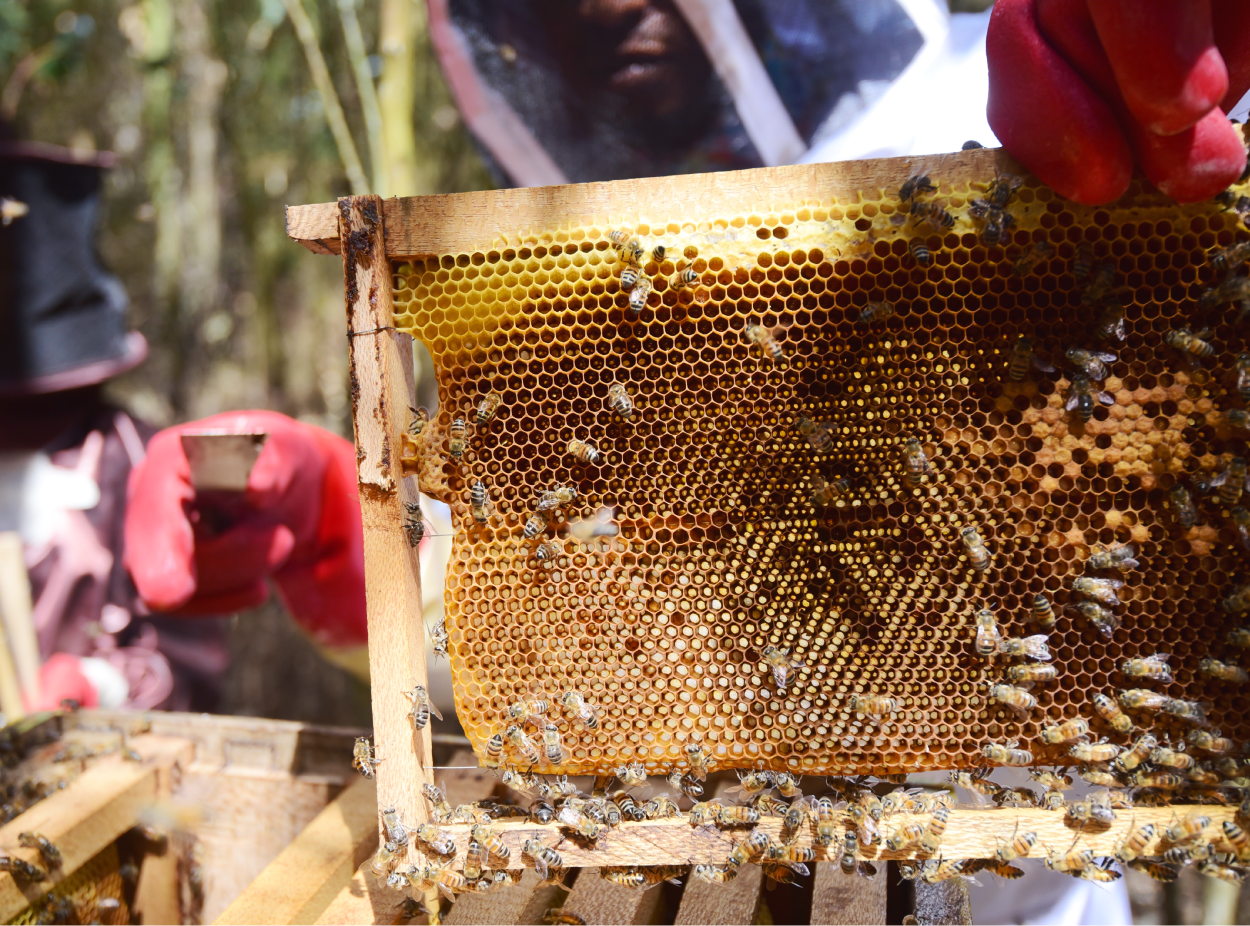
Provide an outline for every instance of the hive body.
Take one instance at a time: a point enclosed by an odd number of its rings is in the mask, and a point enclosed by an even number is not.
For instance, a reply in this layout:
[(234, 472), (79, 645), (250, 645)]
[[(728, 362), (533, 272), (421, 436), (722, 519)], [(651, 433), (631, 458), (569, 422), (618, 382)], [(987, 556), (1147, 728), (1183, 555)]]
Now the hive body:
[[(561, 771), (592, 774), (640, 760), (653, 775), (686, 764), (686, 743), (701, 742), (713, 767), (773, 767), (804, 773), (884, 773), (982, 765), (984, 744), (1018, 739), (1043, 764), (1072, 761), (1037, 738), (1040, 726), (1084, 716), (1097, 736), (1128, 744), (1094, 709), (1092, 696), (1134, 686), (1116, 668), (1134, 656), (1170, 652), (1175, 680), (1155, 690), (1212, 704), (1211, 722), (1239, 741), (1250, 735), (1244, 690), (1197, 674), (1202, 656), (1237, 661), (1224, 636), (1239, 623), (1219, 606), (1245, 573), (1244, 555), (1216, 495), (1201, 500), (1198, 524), (1186, 530), (1171, 519), (1166, 498), (1179, 477), (1219, 471), (1244, 445), (1219, 416), (1236, 402), (1234, 359), (1244, 347), (1226, 308), (1200, 315), (1192, 300), (1216, 278), (1204, 252), (1239, 240), (1237, 219), (1210, 204), (1182, 208), (1135, 185), (1119, 204), (1094, 210), (1065, 202), (1029, 177), (1008, 208), (1018, 222), (996, 247), (985, 247), (966, 206), (993, 178), (988, 155), (945, 172), (927, 165), (955, 227), (912, 233), (895, 195), (910, 166), (886, 190), (795, 188), (791, 198), (728, 214), (645, 214), (499, 232), (475, 249), (394, 263), (395, 322), (429, 347), (438, 371), (440, 405), (421, 488), (452, 504), (456, 530), (445, 596), (458, 715), (480, 755), (511, 702), (578, 689), (599, 712), (599, 728), (587, 731), (553, 707), (569, 756)], [(1115, 399), (1085, 423), (1064, 408), (1071, 372), (1008, 375), (1012, 349), (1021, 335), (1058, 367), (1068, 347), (1095, 349), (1096, 312), (1083, 305), (1072, 267), (1081, 243), (1115, 266), (1129, 334), (1102, 388)], [(1038, 633), (1028, 616), (1038, 592), (1050, 597), (1058, 620), (1048, 639), (1059, 679), (1034, 688), (1039, 704), (1026, 721), (987, 699), (986, 681), (1001, 682), (1013, 659), (989, 661), (975, 653), (975, 613), (992, 606), (1003, 637)], [(1132, 542), (1143, 566), (1122, 574), (1120, 629), (1108, 640), (1068, 607), (1093, 545)], [(642, 243), (654, 292), (635, 320), (607, 234), (623, 226)], [(547, 567), (535, 562), (532, 547), (608, 507), (620, 534), (569, 543)], [(504, 399), (493, 422), (470, 432), (462, 458), (448, 457), (447, 429), (492, 389)], [(539, 493), (559, 484), (576, 487), (579, 499), (529, 542), (521, 534)], [(1165, 331), (1185, 325), (1214, 328), (1215, 355), (1193, 366), (1164, 342)], [(802, 662), (780, 698), (760, 654), (771, 643)], [(914, 487), (907, 485), (900, 450), (910, 437), (920, 441), (930, 466)], [(972, 568), (959, 533), (975, 525), (993, 559), (985, 572)], [(492, 521), (477, 526), (467, 504), (475, 480), (492, 486)], [(815, 452), (794, 425), (800, 416), (823, 423), (833, 438), (827, 452)], [(773, 330), (786, 355), (777, 362), (744, 335), (756, 323)], [(814, 475), (852, 487), (822, 508), (809, 501)], [(852, 712), (853, 696), (889, 695), (898, 710), (881, 716)], [(1013, 275), (1014, 262), (1040, 240), (1055, 248), (1030, 274)], [(1131, 712), (1137, 727), (1180, 739), (1188, 726)], [(624, 383), (636, 409), (631, 422), (612, 413), (607, 393)], [(870, 327), (855, 324), (866, 304), (889, 300), (896, 315)], [(591, 465), (565, 453), (570, 438), (591, 441), (603, 456)], [(670, 280), (686, 266), (698, 273), (697, 285), (674, 293)], [(919, 266), (908, 253), (914, 236), (927, 240), (932, 260)], [(663, 264), (650, 259), (657, 242), (668, 246)]]

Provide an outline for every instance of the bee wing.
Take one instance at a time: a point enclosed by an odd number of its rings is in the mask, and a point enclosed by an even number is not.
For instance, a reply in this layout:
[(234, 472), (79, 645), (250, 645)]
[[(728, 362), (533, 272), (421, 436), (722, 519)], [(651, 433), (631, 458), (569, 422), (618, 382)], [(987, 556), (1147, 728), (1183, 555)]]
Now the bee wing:
[(1071, 411), (1075, 408), (1080, 397), (1079, 394), (1074, 391), (1070, 393), (1070, 394), (1065, 404), (1065, 410)]
[(1093, 357), (1108, 363), (1115, 362), (1118, 358), (1116, 354), (1108, 352), (1094, 352), (1092, 355)]
[(1054, 372), (1056, 367), (1038, 354), (1034, 353), (1031, 358), (1031, 362), (1034, 368), (1043, 372)]
[(1115, 404), (1115, 398), (1106, 392), (1099, 392), (1098, 395), (1099, 400), (1102, 404), (1110, 406)]
[(430, 712), (440, 721), (444, 720), (443, 716), (436, 706), (434, 704), (432, 700), (428, 700), (428, 704)]

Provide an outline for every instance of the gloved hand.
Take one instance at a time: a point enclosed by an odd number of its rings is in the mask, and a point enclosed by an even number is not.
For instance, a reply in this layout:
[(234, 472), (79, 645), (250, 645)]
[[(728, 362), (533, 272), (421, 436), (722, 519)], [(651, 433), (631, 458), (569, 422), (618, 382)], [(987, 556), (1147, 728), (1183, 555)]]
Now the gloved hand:
[(987, 38), (990, 125), (1006, 149), (1059, 194), (1083, 204), (1108, 203), (1126, 192), (1135, 158), (1151, 183), (1182, 203), (1210, 198), (1236, 181), (1246, 166), (1246, 152), (1239, 133), (1223, 115), (1250, 88), (1250, 5), (1241, 0), (998, 0), (993, 7)]
[[(144, 602), (154, 610), (198, 614), (226, 613), (260, 604), (268, 598), (267, 577), (273, 576), (282, 599), (297, 622), (323, 646), (342, 648), (366, 643), (362, 526), (357, 493), (355, 449), (351, 443), (324, 430), (270, 411), (248, 411), (223, 414), (161, 431), (149, 442), (146, 459), (131, 472), (124, 532), (124, 561)], [(179, 436), (180, 432), (209, 428), (237, 431), (267, 431), (269, 436), (250, 475), (246, 492), (223, 514), (197, 498)]]

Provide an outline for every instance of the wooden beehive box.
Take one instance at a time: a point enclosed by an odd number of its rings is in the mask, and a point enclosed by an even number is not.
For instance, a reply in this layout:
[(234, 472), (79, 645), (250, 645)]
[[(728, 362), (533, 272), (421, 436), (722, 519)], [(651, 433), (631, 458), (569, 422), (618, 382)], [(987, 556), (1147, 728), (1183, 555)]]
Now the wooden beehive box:
[[(1193, 300), (1216, 280), (1206, 254), (1245, 236), (1237, 217), (1212, 203), (1181, 207), (1136, 181), (1121, 202), (1094, 209), (1065, 202), (997, 150), (396, 200), (362, 197), (287, 209), (288, 234), (315, 252), (342, 255), (366, 565), (379, 801), (413, 826), (429, 818), (419, 789), (432, 778), (429, 730), (413, 731), (405, 692), (426, 679), (417, 558), (406, 523), (421, 491), (450, 504), (456, 529), (445, 601), (457, 712), (480, 758), (514, 700), (578, 689), (600, 711), (593, 732), (556, 713), (568, 757), (548, 770), (605, 775), (632, 761), (654, 774), (685, 766), (685, 745), (702, 744), (716, 768), (770, 768), (800, 775), (894, 773), (982, 766), (984, 744), (1021, 739), (1043, 764), (1076, 764), (1038, 738), (1041, 726), (1085, 717), (1096, 735), (1127, 743), (1093, 711), (1091, 697), (1130, 686), (1118, 672), (1123, 659), (1169, 651), (1176, 680), (1156, 688), (1171, 697), (1211, 702), (1210, 720), (1240, 740), (1250, 728), (1243, 692), (1198, 673), (1200, 658), (1237, 659), (1224, 638), (1237, 622), (1219, 604), (1244, 568), (1226, 502), (1207, 499), (1194, 527), (1176, 525), (1167, 490), (1219, 472), (1244, 445), (1223, 413), (1241, 403), (1226, 376), (1244, 344), (1219, 309), (1194, 318)], [(1097, 320), (1078, 279), (1083, 250), (1111, 267), (1129, 332), (1088, 422), (1064, 409), (1073, 375), (1009, 377), (1011, 348), (1022, 334), (1058, 363), (1068, 347), (1095, 349)], [(974, 652), (974, 613), (991, 606), (1005, 635), (1023, 636), (1039, 592), (1061, 613), (1049, 640), (1060, 673), (1024, 719), (987, 697), (1010, 661), (987, 662)], [(565, 844), (570, 865), (673, 864), (723, 860), (731, 841), (677, 820), (621, 826), (594, 848)], [(1092, 551), (1118, 543), (1136, 544), (1144, 566), (1123, 576), (1119, 629), (1107, 636), (1068, 608)], [(947, 829), (951, 854), (981, 858), (1026, 814), (1037, 828), (1066, 832), (1061, 816), (1037, 811), (959, 809)], [(577, 488), (572, 522), (608, 508), (619, 533), (576, 542), (559, 517), (531, 540), (522, 534), (538, 492), (559, 485)], [(431, 350), (439, 383), (439, 412), (413, 442), (411, 336)], [(653, 292), (635, 315), (607, 235), (618, 228), (641, 239)], [(931, 176), (954, 223), (940, 229), (917, 225), (898, 202), (897, 190), (918, 169)], [(1007, 207), (1016, 224), (994, 245), (968, 207), (1001, 174), (1024, 178)], [(1197, 366), (1168, 346), (1166, 333), (1189, 323), (1215, 328), (1216, 353)], [(773, 686), (760, 656), (767, 645), (785, 647), (803, 663), (786, 693)], [(919, 482), (908, 481), (899, 454), (906, 439), (918, 439), (932, 466)], [(988, 541), (992, 567), (976, 570), (959, 537), (971, 525)], [(1138, 726), (1178, 742), (1188, 728), (1174, 717), (1134, 714)], [(505, 824), (513, 866), (523, 865), (520, 840), (557, 829)], [(795, 426), (801, 416), (823, 423), (833, 438), (814, 452)], [(607, 404), (611, 385), (625, 385), (638, 414), (625, 422)], [(850, 483), (833, 504), (811, 504), (816, 479)], [(753, 324), (773, 331), (786, 356), (777, 360), (746, 334)], [(468, 493), (480, 481), (491, 498), (488, 523), (473, 519)], [(491, 390), (504, 399), (495, 418), (475, 428), (474, 409)], [(1102, 854), (1122, 838), (1128, 820), (1085, 838)], [(1053, 250), (1035, 269), (1016, 273), (1016, 261), (1041, 241)], [(855, 709), (861, 696), (891, 697), (896, 709), (882, 716)], [(865, 307), (887, 300), (896, 313), (878, 324), (859, 321)], [(571, 439), (593, 442), (601, 458), (579, 462), (566, 449)], [(455, 455), (456, 419), (466, 419), (467, 445)], [(682, 291), (672, 281), (686, 268), (697, 281)], [(922, 266), (910, 245), (919, 239), (932, 254)], [(555, 545), (545, 563), (533, 556), (539, 542)]]

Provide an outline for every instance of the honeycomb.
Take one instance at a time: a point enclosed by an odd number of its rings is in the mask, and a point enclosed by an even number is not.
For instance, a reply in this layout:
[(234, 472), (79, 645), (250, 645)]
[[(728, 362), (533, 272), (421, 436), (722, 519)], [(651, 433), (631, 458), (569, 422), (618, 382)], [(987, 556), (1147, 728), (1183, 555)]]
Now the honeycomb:
[[(27, 924), (41, 922), (65, 922), (118, 924), (131, 922), (130, 912), (123, 893), (123, 880), (119, 870), (120, 860), (116, 845), (111, 843), (50, 891), (35, 901), (10, 922), (16, 924)], [(48, 905), (58, 898), (68, 900), (73, 906), (75, 912), (72, 919), (54, 919), (55, 910)], [(102, 909), (98, 903), (104, 899), (118, 901), (118, 907), (111, 909)]]
[[(1203, 499), (1199, 524), (1183, 531), (1169, 513), (1166, 491), (1178, 481), (1219, 471), (1244, 445), (1220, 413), (1240, 403), (1229, 375), (1244, 343), (1228, 308), (1201, 315), (1193, 299), (1216, 279), (1205, 252), (1248, 237), (1235, 216), (1210, 203), (1182, 208), (1137, 183), (1112, 207), (1079, 207), (1028, 177), (1008, 207), (1018, 224), (990, 247), (966, 207), (994, 178), (947, 178), (930, 171), (956, 224), (927, 238), (932, 263), (920, 267), (908, 252), (913, 233), (892, 189), (768, 204), (739, 215), (664, 215), (509, 230), (477, 249), (393, 263), (395, 323), (428, 347), (437, 370), (440, 410), (426, 430), (422, 490), (451, 504), (456, 528), (445, 593), (457, 712), (480, 757), (512, 701), (577, 688), (598, 708), (601, 724), (592, 733), (559, 716), (570, 773), (603, 773), (639, 761), (654, 775), (685, 764), (684, 743), (701, 741), (718, 768), (764, 767), (805, 773), (893, 773), (983, 765), (981, 746), (1019, 738), (1042, 764), (1071, 764), (1060, 748), (1041, 745), (1039, 726), (1081, 715), (1099, 736), (1126, 744), (1093, 710), (1092, 695), (1138, 686), (1213, 704), (1208, 716), (1227, 736), (1250, 737), (1250, 705), (1242, 688), (1197, 674), (1203, 655), (1237, 661), (1224, 636), (1236, 623), (1220, 603), (1247, 576), (1228, 513), (1214, 496)], [(1072, 268), (1079, 246), (1115, 266), (1129, 332), (1103, 388), (1115, 399), (1084, 425), (1063, 407), (1072, 375), (1061, 367), (1066, 347), (1094, 348), (1094, 322)], [(1060, 677), (1033, 689), (1040, 702), (1025, 722), (987, 699), (987, 680), (1002, 680), (1004, 660), (989, 664), (974, 651), (974, 613), (991, 605), (1006, 636), (1038, 632), (1026, 617), (1035, 593), (1049, 595), (1059, 616), (1049, 641)], [(1121, 627), (1109, 641), (1070, 609), (1072, 585), (1096, 544), (1135, 543), (1142, 568), (1122, 574)], [(559, 521), (528, 542), (521, 535), (538, 493), (560, 483), (578, 489), (570, 518), (612, 508), (620, 534), (579, 543)], [(639, 318), (631, 317), (608, 233), (623, 226), (642, 241), (654, 290)], [(1215, 328), (1216, 355), (1191, 365), (1164, 343), (1164, 332), (1187, 323)], [(1125, 658), (1170, 652), (1175, 682), (1130, 684), (1117, 671)], [(1022, 333), (1061, 370), (1008, 379), (1009, 349)], [(771, 643), (804, 662), (780, 697), (760, 656)], [(901, 443), (919, 439), (932, 469), (914, 489), (902, 482)], [(958, 532), (976, 525), (994, 557), (987, 573), (971, 569)], [(808, 501), (814, 476), (850, 479), (851, 493), (822, 509)], [(754, 323), (774, 328), (788, 356), (776, 363), (743, 334)], [(1015, 257), (1040, 240), (1054, 244), (1055, 254), (1026, 276), (1012, 274)], [(800, 415), (825, 423), (833, 445), (816, 454), (794, 427)], [(881, 717), (852, 711), (855, 694), (889, 694), (899, 709)], [(612, 383), (625, 384), (637, 411), (631, 424), (614, 415), (605, 402)], [(491, 521), (479, 527), (468, 509), (470, 486), (479, 479), (489, 489)], [(1137, 724), (1177, 741), (1187, 731), (1178, 721), (1132, 713)], [(870, 327), (856, 323), (865, 305), (884, 298), (898, 307), (895, 316)], [(467, 450), (453, 461), (446, 438), (454, 416), (470, 422)], [(473, 411), (491, 389), (504, 399), (496, 418), (475, 429)], [(603, 454), (596, 464), (577, 463), (565, 450), (572, 438), (591, 441)], [(665, 282), (686, 266), (698, 272), (698, 291), (676, 292)], [(532, 555), (539, 540), (560, 547), (550, 566)], [(655, 242), (669, 247), (661, 264), (650, 257)]]

